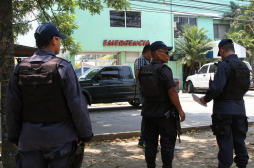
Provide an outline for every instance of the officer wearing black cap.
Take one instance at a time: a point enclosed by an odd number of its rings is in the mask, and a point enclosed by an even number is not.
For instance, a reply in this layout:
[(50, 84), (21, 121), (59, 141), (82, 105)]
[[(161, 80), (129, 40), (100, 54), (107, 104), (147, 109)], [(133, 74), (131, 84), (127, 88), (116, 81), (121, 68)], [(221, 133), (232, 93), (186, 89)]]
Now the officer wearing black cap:
[(85, 99), (72, 66), (69, 62), (56, 56), (59, 52), (62, 39), (67, 38), (63, 33), (62, 35), (52, 23), (46, 23), (39, 26), (36, 30), (34, 35), (36, 40), (36, 44), (39, 48), (32, 57), (25, 59), (16, 66), (9, 82), (6, 98), (6, 112), (8, 136), (9, 141), (17, 148), (19, 152), (16, 157), (16, 164), (17, 168), (43, 168), (48, 167), (65, 168), (69, 162), (70, 157), (77, 144), (75, 139), (78, 139), (85, 143), (92, 140), (93, 134), (89, 115)]
[[(235, 53), (233, 42), (231, 39), (222, 39), (219, 44), (219, 49), (218, 56), (221, 56), (222, 60), (218, 65), (218, 69), (213, 81), (210, 86), (205, 96), (200, 98), (201, 102), (205, 104), (213, 99), (214, 101), (213, 108), (212, 123), (211, 127), (217, 140), (219, 146), (218, 161), (219, 159), (218, 168), (230, 168), (234, 160), (237, 167), (242, 168), (246, 168), (249, 159), (244, 140), (245, 140), (247, 131), (248, 129), (248, 125), (245, 108), (243, 97), (246, 92), (248, 91), (250, 82), (249, 78), (250, 74), (248, 69), (246, 65), (239, 59)], [(236, 155), (233, 160), (233, 151), (234, 150)]]
[(144, 102), (142, 106), (142, 110), (141, 114), (145, 122), (145, 139), (146, 145), (145, 152), (145, 156), (148, 168), (155, 168), (156, 166), (155, 162), (157, 150), (158, 142), (158, 137), (160, 134), (161, 154), (162, 160), (164, 168), (171, 168), (174, 155), (174, 150), (176, 139), (176, 130), (175, 121), (173, 117), (166, 118), (165, 115), (166, 112), (172, 109), (172, 102), (178, 110), (181, 118), (180, 122), (185, 121), (185, 114), (182, 109), (179, 100), (178, 94), (175, 88), (175, 84), (173, 78), (172, 72), (170, 68), (163, 64), (169, 62), (169, 52), (173, 48), (167, 46), (161, 41), (157, 41), (152, 43), (150, 47), (151, 53), (153, 58), (150, 64), (143, 66), (139, 72), (139, 80), (142, 87), (142, 94), (144, 98)]

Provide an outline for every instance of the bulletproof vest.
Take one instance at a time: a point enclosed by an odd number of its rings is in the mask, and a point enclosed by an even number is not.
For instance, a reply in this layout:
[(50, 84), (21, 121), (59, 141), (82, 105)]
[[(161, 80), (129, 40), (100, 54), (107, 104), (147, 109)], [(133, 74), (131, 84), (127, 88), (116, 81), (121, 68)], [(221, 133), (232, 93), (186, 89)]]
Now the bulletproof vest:
[(227, 81), (222, 94), (220, 94), (218, 98), (220, 99), (231, 100), (242, 100), (244, 95), (248, 90), (249, 86), (249, 82), (248, 81), (250, 77), (250, 72), (248, 68), (245, 63), (241, 62), (236, 62), (231, 59), (226, 57), (223, 61), (227, 61), (230, 65), (231, 69), (231, 74), (227, 77)]
[(140, 81), (142, 90), (142, 94), (144, 98), (144, 102), (142, 106), (142, 116), (151, 117), (160, 117), (164, 116), (167, 111), (170, 110), (171, 106), (171, 102), (166, 89), (165, 88), (163, 84), (163, 82), (160, 78), (160, 74), (162, 67), (167, 65), (161, 65), (160, 67), (156, 67), (151, 64), (143, 66), (140, 70)]
[(37, 62), (29, 63), (29, 59), (25, 59), (19, 64), (18, 73), (18, 82), (21, 89), (23, 102), (23, 122), (42, 123), (54, 123), (64, 121), (71, 117), (71, 115), (66, 101), (61, 83), (61, 78), (58, 72), (58, 67), (63, 59), (55, 57), (52, 57), (49, 61), (44, 63), (42, 62)]

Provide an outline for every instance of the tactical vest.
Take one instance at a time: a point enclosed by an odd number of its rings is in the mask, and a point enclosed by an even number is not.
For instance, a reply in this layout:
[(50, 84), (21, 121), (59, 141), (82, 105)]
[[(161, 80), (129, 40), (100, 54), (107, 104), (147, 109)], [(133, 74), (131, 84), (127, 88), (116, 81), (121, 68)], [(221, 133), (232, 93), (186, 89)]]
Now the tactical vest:
[(17, 72), (18, 78), (18, 82), (21, 89), (23, 101), (23, 122), (42, 123), (54, 123), (64, 121), (71, 117), (71, 115), (64, 95), (63, 90), (61, 83), (61, 78), (58, 72), (58, 67), (63, 59), (55, 57), (52, 57), (48, 62), (42, 63), (34, 62), (36, 63), (29, 63), (29, 59), (25, 59), (19, 64), (18, 73)]
[(220, 94), (218, 98), (220, 99), (231, 100), (242, 100), (244, 95), (248, 90), (249, 86), (249, 82), (248, 81), (250, 77), (250, 72), (248, 68), (245, 63), (241, 62), (236, 62), (231, 59), (226, 57), (223, 61), (227, 61), (230, 65), (231, 69), (231, 74), (227, 77), (227, 81), (223, 91), (224, 92)]
[(142, 89), (142, 94), (144, 98), (144, 102), (142, 106), (142, 116), (149, 117), (163, 117), (168, 110), (170, 110), (171, 106), (171, 101), (161, 79), (160, 78), (160, 72), (163, 66), (167, 66), (165, 65), (161, 65), (160, 67), (156, 67), (151, 64), (143, 66), (140, 70), (140, 81)]

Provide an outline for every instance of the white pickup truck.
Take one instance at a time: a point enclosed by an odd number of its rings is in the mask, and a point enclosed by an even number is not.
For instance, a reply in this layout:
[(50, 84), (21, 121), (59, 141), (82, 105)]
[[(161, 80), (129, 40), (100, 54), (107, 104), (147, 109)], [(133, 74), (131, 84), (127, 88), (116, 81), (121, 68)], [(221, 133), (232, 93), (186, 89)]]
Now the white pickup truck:
[(207, 90), (209, 87), (209, 82), (210, 78), (212, 81), (214, 78), (214, 74), (216, 66), (214, 63), (207, 63), (209, 64), (204, 64), (198, 71), (196, 74), (188, 76), (186, 80), (188, 88), (188, 92), (190, 93), (194, 92), (194, 89), (201, 90)]
[[(214, 75), (216, 67), (215, 63), (213, 62), (211, 63), (205, 64), (193, 75), (188, 76), (186, 79), (188, 92), (191, 93), (195, 91), (193, 90), (207, 90), (209, 87), (209, 79), (214, 80)], [(253, 75), (253, 71), (249, 63), (245, 61), (242, 61), (246, 64), (250, 71), (250, 74)], [(250, 88), (254, 88), (254, 77), (252, 76), (250, 76), (250, 82), (251, 80)]]

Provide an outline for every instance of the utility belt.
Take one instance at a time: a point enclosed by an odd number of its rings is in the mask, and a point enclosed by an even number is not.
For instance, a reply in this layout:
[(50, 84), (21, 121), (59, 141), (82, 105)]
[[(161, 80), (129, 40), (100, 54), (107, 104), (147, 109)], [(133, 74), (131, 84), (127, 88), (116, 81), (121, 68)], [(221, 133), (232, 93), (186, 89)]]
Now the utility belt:
[[(219, 136), (224, 135), (228, 133), (228, 129), (224, 128), (227, 126), (225, 125), (231, 125), (232, 123), (234, 119), (232, 118), (237, 118), (243, 120), (244, 120), (246, 129), (246, 133), (248, 130), (248, 117), (243, 115), (226, 115), (214, 114), (210, 117), (212, 117), (212, 125), (210, 125), (210, 126), (212, 130), (214, 135)], [(233, 123), (234, 124), (240, 124), (236, 127), (244, 127), (241, 124), (237, 123)]]
[(74, 148), (74, 149), (70, 156), (69, 161), (66, 167), (67, 168), (81, 168), (82, 163), (84, 155), (84, 144), (85, 143), (81, 142), (78, 147), (75, 143)]
[(213, 132), (213, 135), (220, 136), (220, 135), (224, 135), (224, 127), (225, 125), (229, 125), (229, 123), (228, 122), (224, 120), (222, 116), (218, 114), (213, 114), (212, 116), (211, 114), (212, 120), (212, 125), (210, 125), (211, 128)]
[(77, 147), (77, 142), (75, 141), (73, 141), (73, 147), (71, 152), (64, 154), (66, 155), (56, 157), (53, 159), (51, 159), (51, 161), (55, 161), (60, 160), (64, 158), (69, 157), (69, 160), (67, 164), (66, 168), (81, 168), (82, 163), (84, 155), (84, 144), (82, 141)]

